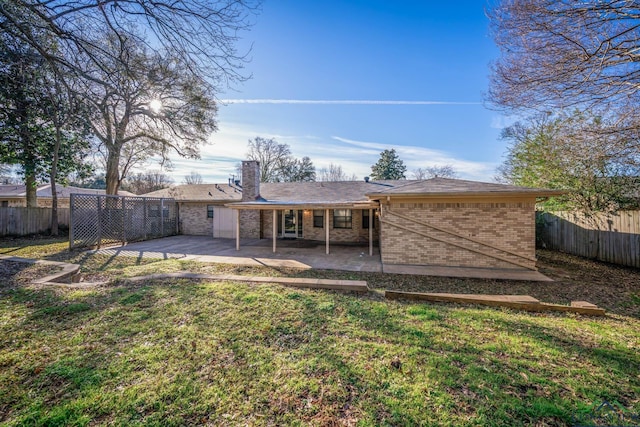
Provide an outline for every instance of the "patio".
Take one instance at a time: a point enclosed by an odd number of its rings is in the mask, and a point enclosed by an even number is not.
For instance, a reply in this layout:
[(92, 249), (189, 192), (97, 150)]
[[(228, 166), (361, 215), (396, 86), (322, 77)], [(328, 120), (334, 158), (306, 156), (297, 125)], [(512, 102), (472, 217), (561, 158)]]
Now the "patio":
[(273, 253), (271, 239), (241, 239), (240, 250), (236, 250), (236, 239), (216, 239), (206, 236), (188, 236), (180, 235), (164, 238), (132, 243), (123, 246), (111, 247), (97, 250), (97, 252), (114, 256), (127, 256), (143, 258), (175, 259), (243, 265), (260, 265), (274, 267), (287, 267), (353, 271), (383, 272), (378, 247), (373, 247), (373, 256), (370, 257), (368, 244), (361, 245), (346, 245), (332, 244), (330, 254), (326, 254), (324, 242), (301, 240), (278, 240), (277, 252)]

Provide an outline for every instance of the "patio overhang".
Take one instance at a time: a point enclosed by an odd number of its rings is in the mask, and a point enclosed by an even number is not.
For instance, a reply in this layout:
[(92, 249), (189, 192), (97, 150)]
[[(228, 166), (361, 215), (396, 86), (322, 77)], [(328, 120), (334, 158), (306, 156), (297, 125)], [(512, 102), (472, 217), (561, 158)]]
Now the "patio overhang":
[[(240, 210), (249, 210), (272, 211), (272, 242), (273, 252), (276, 253), (277, 243), (277, 215), (278, 211), (289, 210), (324, 210), (325, 245), (326, 247), (325, 251), (327, 255), (331, 252), (329, 247), (330, 235), (329, 212), (332, 209), (356, 209), (369, 210), (369, 216), (372, 217), (374, 210), (380, 208), (380, 203), (376, 200), (340, 201), (319, 201), (315, 202), (305, 201), (272, 201), (261, 199), (262, 200), (228, 203), (224, 206), (236, 210), (236, 250), (240, 250)], [(373, 228), (369, 227), (369, 254), (373, 257)]]

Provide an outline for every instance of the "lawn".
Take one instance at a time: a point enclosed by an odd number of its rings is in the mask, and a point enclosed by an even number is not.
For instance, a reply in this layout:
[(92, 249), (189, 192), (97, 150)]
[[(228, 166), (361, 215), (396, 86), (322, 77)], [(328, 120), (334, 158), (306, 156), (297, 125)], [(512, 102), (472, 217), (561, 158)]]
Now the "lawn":
[[(640, 411), (640, 272), (549, 252), (540, 252), (541, 270), (559, 281), (552, 283), (510, 282), (331, 272), (317, 272), (111, 257), (68, 251), (63, 240), (0, 240), (0, 253), (81, 263), (88, 279), (109, 280), (104, 286), (83, 290), (30, 285), (30, 280), (48, 272), (48, 267), (0, 261), (3, 277), (0, 294), (0, 424), (4, 425), (389, 425), (569, 425), (579, 421), (590, 422), (594, 407), (605, 401), (622, 409), (627, 419)], [(178, 270), (243, 274), (317, 276), (368, 280), (372, 287), (414, 290), (529, 293), (546, 301), (565, 303), (579, 295), (610, 310), (605, 319), (550, 313), (536, 314), (475, 306), (386, 301), (378, 291), (365, 295), (287, 288), (283, 286), (176, 280), (149, 281), (135, 284), (122, 279), (128, 276)]]

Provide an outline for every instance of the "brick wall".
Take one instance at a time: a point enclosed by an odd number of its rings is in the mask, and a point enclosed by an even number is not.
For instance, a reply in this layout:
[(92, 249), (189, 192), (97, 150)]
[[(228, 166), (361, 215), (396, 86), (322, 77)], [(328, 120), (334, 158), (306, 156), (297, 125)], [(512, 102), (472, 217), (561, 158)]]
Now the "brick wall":
[(261, 216), (259, 210), (240, 210), (240, 238), (260, 238), (261, 236), (260, 230), (261, 222)]
[(212, 219), (207, 217), (207, 203), (180, 203), (179, 208), (181, 234), (186, 235), (212, 235)]
[[(383, 263), (394, 264), (500, 268), (524, 268), (509, 261), (523, 264), (527, 268), (535, 269), (535, 199), (515, 202), (487, 202), (405, 203), (393, 202), (383, 207), (383, 219), (391, 222), (382, 224), (382, 240), (381, 255)], [(433, 225), (446, 230), (528, 258), (528, 260), (421, 225), (417, 223), (392, 216), (393, 211), (417, 221)], [(434, 238), (427, 237), (392, 225), (397, 224), (428, 235)], [(505, 257), (507, 261), (495, 258), (494, 256)]]

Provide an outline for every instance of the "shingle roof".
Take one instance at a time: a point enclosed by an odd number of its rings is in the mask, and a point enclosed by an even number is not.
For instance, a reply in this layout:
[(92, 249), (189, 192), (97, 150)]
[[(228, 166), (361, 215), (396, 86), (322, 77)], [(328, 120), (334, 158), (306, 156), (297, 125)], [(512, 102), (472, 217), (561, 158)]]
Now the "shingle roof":
[[(555, 191), (527, 188), (500, 184), (441, 178), (435, 178), (427, 180), (390, 180), (370, 181), (312, 182), (260, 183), (260, 195), (263, 200), (250, 202), (242, 202), (243, 205), (251, 206), (258, 205), (310, 205), (367, 203), (372, 198), (396, 195), (404, 196), (413, 195), (429, 196), (448, 195), (472, 195), (511, 194), (550, 195)], [(242, 195), (241, 189), (226, 184), (204, 184), (180, 185), (146, 194), (145, 197), (165, 197), (183, 201), (205, 201), (231, 203), (240, 202)]]
[(224, 202), (237, 201), (241, 200), (242, 194), (241, 190), (226, 184), (202, 184), (178, 185), (141, 195), (145, 197), (156, 197), (171, 198), (182, 201), (219, 201)]
[(554, 195), (562, 193), (561, 191), (544, 189), (523, 187), (494, 183), (489, 183), (456, 179), (440, 178), (431, 178), (433, 179), (414, 181), (405, 181), (404, 185), (397, 186), (380, 191), (367, 193), (371, 197), (380, 196), (393, 195), (410, 196), (483, 195), (527, 194), (533, 196), (541, 196)]

